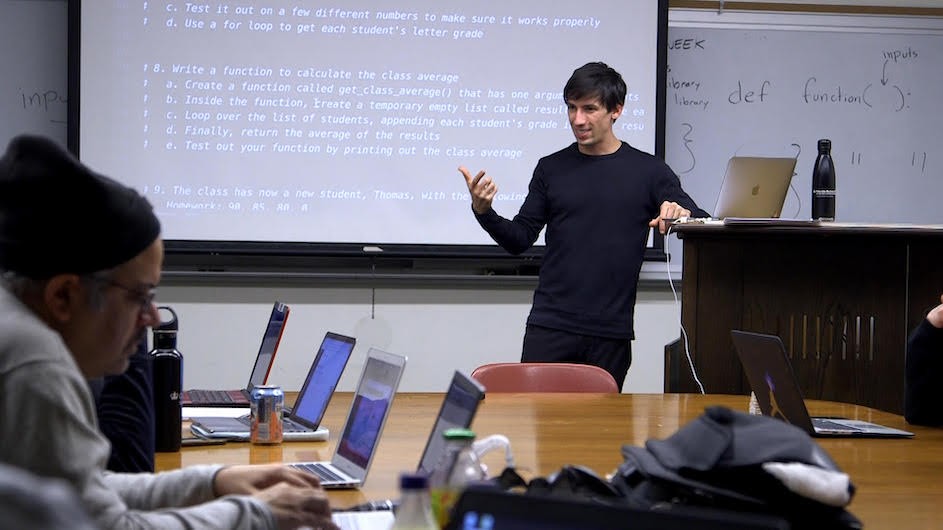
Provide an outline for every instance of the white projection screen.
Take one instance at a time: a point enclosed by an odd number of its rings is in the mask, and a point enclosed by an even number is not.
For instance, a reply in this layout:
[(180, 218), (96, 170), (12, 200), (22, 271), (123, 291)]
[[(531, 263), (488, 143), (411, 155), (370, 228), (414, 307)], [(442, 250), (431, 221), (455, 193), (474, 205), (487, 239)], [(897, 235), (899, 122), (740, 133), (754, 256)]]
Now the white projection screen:
[(457, 166), (487, 170), (501, 188), (494, 209), (509, 218), (518, 212), (537, 160), (573, 142), (561, 89), (574, 69), (590, 61), (604, 61), (622, 73), (630, 89), (624, 112), (615, 127), (619, 138), (654, 154), (664, 119), (659, 108), (659, 41), (667, 30), (667, 0), (585, 0), (577, 4), (539, 0), (493, 1), (261, 1), (219, 2), (84, 0), (72, 16), (79, 46), (73, 77), (78, 89), (77, 146), (79, 157), (91, 167), (141, 190), (152, 201), (162, 222), (164, 239), (171, 241), (269, 243), (344, 243), (462, 247), (494, 244), (472, 217), (467, 189)]

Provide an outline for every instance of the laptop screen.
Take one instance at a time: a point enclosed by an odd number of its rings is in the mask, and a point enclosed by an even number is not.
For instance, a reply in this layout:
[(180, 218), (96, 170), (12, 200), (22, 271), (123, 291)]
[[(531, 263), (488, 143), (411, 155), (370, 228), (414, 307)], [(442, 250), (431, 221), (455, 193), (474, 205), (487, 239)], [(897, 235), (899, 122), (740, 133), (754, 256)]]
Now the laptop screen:
[(445, 450), (445, 441), (442, 434), (447, 430), (453, 428), (465, 428), (469, 427), (485, 394), (485, 389), (475, 381), (457, 370), (453, 376), (435, 423), (431, 432), (418, 468), (420, 472), (431, 472), (439, 462)]
[(336, 455), (345, 459), (361, 468), (366, 468), (370, 462), (395, 394), (403, 368), (404, 367), (373, 356), (374, 348), (371, 352), (367, 357), (354, 399), (338, 445)]
[(265, 384), (290, 311), (289, 306), (280, 302), (275, 302), (268, 321), (260, 346), (258, 353), (246, 390), (250, 391), (256, 386)]
[(291, 415), (292, 419), (312, 428), (317, 428), (321, 421), (333, 394), (355, 346), (354, 338), (328, 332), (322, 342), (316, 357), (301, 389)]

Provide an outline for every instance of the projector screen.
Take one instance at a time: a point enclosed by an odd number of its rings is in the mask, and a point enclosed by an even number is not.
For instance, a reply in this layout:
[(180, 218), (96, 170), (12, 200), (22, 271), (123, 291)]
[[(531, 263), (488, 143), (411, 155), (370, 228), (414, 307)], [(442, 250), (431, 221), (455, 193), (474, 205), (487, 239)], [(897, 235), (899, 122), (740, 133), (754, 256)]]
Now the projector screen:
[(586, 0), (578, 5), (542, 0), (450, 2), (427, 0), (316, 2), (243, 1), (239, 2), (87, 1), (80, 4), (78, 21), (78, 155), (89, 166), (141, 190), (152, 201), (162, 222), (164, 239), (179, 241), (345, 243), (447, 245), (494, 245), (472, 216), (467, 188), (457, 166), (487, 170), (500, 188), (493, 207), (509, 219), (517, 213), (538, 159), (573, 143), (561, 90), (574, 69), (590, 61), (604, 61), (620, 72), (630, 87), (625, 109), (615, 126), (616, 135), (638, 148), (654, 153), (663, 120), (656, 102), (665, 89), (659, 82), (659, 39), (667, 30), (666, 0)]

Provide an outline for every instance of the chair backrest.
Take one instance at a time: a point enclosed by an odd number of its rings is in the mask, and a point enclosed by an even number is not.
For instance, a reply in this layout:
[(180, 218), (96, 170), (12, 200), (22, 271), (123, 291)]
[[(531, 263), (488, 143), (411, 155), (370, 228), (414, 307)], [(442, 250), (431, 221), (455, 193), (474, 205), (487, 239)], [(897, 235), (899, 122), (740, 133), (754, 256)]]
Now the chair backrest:
[(480, 366), (473, 371), (471, 376), (485, 387), (487, 392), (583, 392), (616, 393), (621, 392), (614, 378), (605, 370), (593, 365), (562, 363), (511, 363), (493, 363)]

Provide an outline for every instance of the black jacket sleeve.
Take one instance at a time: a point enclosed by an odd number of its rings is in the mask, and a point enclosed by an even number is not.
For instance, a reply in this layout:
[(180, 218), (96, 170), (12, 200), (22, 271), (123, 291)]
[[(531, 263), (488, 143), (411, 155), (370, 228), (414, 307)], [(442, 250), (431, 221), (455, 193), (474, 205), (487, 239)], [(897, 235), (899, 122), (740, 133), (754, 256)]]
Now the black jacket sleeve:
[(152, 373), (147, 350), (147, 340), (142, 340), (136, 352), (131, 358), (129, 368), (125, 373), (115, 376), (109, 376), (97, 384), (100, 388), (100, 392), (95, 392), (99, 426), (102, 432), (113, 445), (107, 468), (119, 472), (153, 472), (155, 452), (155, 421), (152, 391)]
[(905, 419), (912, 424), (938, 426), (943, 425), (943, 394), (939, 390), (939, 381), (943, 373), (943, 329), (936, 328), (924, 319), (919, 326), (915, 328), (908, 339), (905, 370), (905, 390), (904, 409)]

